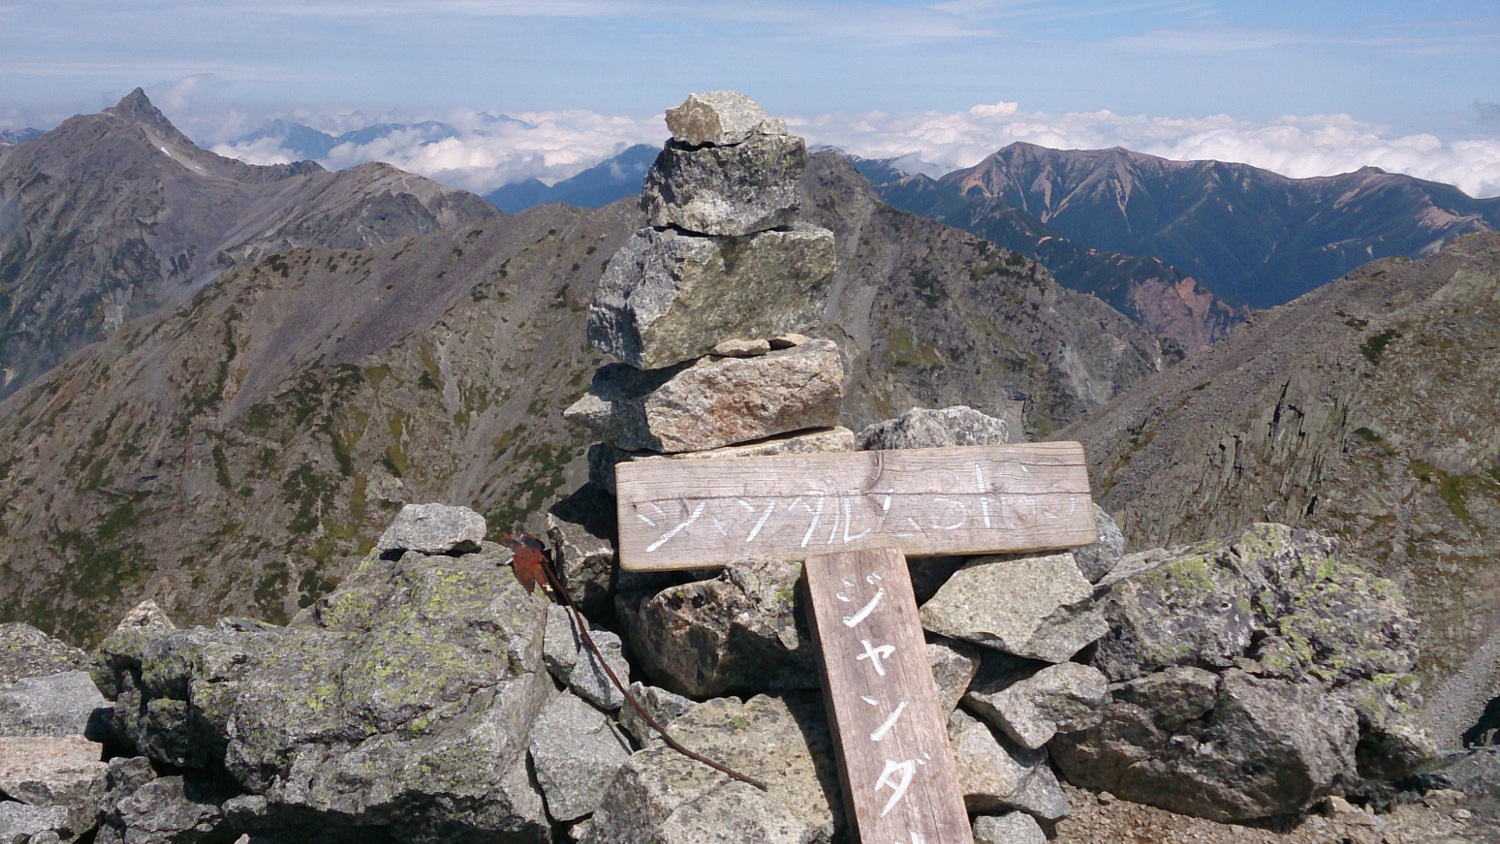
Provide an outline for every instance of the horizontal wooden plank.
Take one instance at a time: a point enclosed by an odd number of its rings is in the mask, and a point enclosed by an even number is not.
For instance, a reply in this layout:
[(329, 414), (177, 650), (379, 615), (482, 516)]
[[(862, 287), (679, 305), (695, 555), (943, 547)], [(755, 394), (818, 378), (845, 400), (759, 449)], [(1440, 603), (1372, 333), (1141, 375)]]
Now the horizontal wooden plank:
[(804, 575), (822, 667), (823, 690), (834, 731), (846, 807), (862, 842), (972, 844), (973, 840), (946, 728), (947, 713), (940, 707), (905, 557), (890, 548), (822, 555), (808, 559)]
[(626, 463), (616, 467), (620, 566), (636, 572), (713, 567), (753, 554), (798, 560), (820, 553), (895, 546), (909, 556), (974, 554), (1050, 550), (1089, 545), (1097, 539), (1083, 449), (1077, 442), (1006, 445), (692, 460), (661, 460)]

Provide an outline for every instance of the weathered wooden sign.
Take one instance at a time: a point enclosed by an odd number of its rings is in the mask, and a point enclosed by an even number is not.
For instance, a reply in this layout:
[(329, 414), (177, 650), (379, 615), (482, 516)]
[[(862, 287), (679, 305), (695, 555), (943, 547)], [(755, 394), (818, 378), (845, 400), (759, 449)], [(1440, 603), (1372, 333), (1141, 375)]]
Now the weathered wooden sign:
[(946, 714), (940, 707), (905, 559), (895, 548), (819, 555), (806, 561), (804, 573), (823, 670), (825, 700), (832, 718), (845, 800), (862, 844), (972, 844), (973, 839), (946, 730)]
[(1089, 545), (1097, 539), (1082, 446), (1072, 442), (690, 460), (649, 460), (617, 465), (619, 559), (624, 570), (647, 571), (713, 567), (745, 556), (762, 555), (794, 560), (834, 551), (895, 547), (910, 556), (971, 554), (1056, 549)]

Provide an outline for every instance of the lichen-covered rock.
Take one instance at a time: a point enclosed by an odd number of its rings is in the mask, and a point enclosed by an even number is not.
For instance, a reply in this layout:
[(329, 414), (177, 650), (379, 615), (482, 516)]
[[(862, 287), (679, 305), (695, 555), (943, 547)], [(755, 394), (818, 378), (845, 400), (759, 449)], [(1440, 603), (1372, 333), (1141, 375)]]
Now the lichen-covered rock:
[(1019, 744), (1029, 749), (1040, 749), (1058, 732), (1072, 732), (1093, 726), (1101, 720), (1103, 707), (1109, 700), (1108, 680), (1095, 668), (1070, 662), (1045, 667), (1032, 676), (997, 689), (987, 688), (982, 684), (970, 689), (964, 700), (970, 709)]
[(273, 832), (315, 822), (329, 829), (382, 828), (400, 840), (507, 840), (545, 842), (550, 832), (538, 797), (524, 774), (529, 730), (552, 688), (541, 660), (547, 601), (518, 584), (501, 548), (486, 544), (478, 553), (455, 556), (407, 552), (395, 561), (371, 554), (346, 581), (283, 628), (231, 620), (212, 628), (119, 630), (100, 646), (93, 672), (101, 690), (116, 700), (116, 716), (142, 751), (156, 761), (184, 769), (190, 782), (228, 782), (245, 795), (234, 811), (249, 831)]
[(674, 140), (691, 145), (723, 145), (740, 143), (753, 134), (785, 134), (787, 130), (783, 122), (769, 118), (761, 107), (747, 96), (733, 91), (725, 90), (690, 94), (682, 104), (666, 111), (666, 122)]
[(1093, 509), (1098, 536), (1097, 540), (1093, 545), (1072, 549), (1074, 559), (1083, 575), (1092, 583), (1098, 583), (1110, 572), (1123, 556), (1125, 542), (1123, 534), (1114, 519), (1096, 504)]
[(423, 504), (406, 504), (376, 543), (376, 549), (381, 552), (397, 552), (412, 551), (425, 554), (463, 553), (477, 550), (485, 537), (486, 525), (483, 517), (470, 508), (436, 503)]
[(544, 661), (552, 675), (574, 693), (604, 710), (613, 711), (625, 704), (623, 693), (610, 679), (603, 665), (607, 665), (621, 684), (629, 684), (629, 665), (624, 656), (622, 642), (618, 635), (608, 630), (589, 625), (588, 636), (603, 655), (604, 664), (583, 639), (570, 612), (559, 604), (549, 606), (544, 649)]
[(1101, 639), (1093, 663), (1115, 683), (1174, 665), (1194, 665), (1210, 669), (1227, 669), (1243, 656), (1259, 661), (1258, 673), (1289, 678), (1312, 677), (1336, 686), (1381, 675), (1403, 675), (1411, 672), (1416, 660), (1416, 626), (1394, 584), (1371, 575), (1339, 553), (1336, 542), (1318, 533), (1261, 523), (1228, 540), (1127, 556), (1103, 582), (1111, 588), (1102, 600), (1111, 632)]
[(967, 446), (1005, 444), (1011, 441), (1011, 433), (1007, 421), (989, 416), (963, 404), (940, 409), (913, 408), (896, 418), (871, 424), (859, 432), (856, 439), (860, 450), (910, 449), (951, 446)]
[(1117, 701), (1106, 709), (1102, 723), (1085, 731), (1058, 735), (1048, 747), (1069, 782), (1170, 810), (1223, 822), (1244, 821), (1304, 811), (1315, 802), (1357, 782), (1355, 747), (1359, 736), (1356, 713), (1328, 697), (1319, 684), (1256, 677), (1235, 669), (1224, 674), (1215, 706), (1206, 716), (1170, 732), (1156, 726), (1152, 713), (1135, 704)]
[(1022, 748), (997, 735), (989, 726), (960, 709), (950, 712), (947, 724), (959, 785), (964, 794), (965, 807), (972, 813), (994, 812), (1006, 809), (1017, 809), (1051, 821), (1064, 817), (1070, 812), (1068, 802), (1048, 764), (1046, 751)]
[(600, 443), (591, 447), (588, 456), (590, 481), (613, 494), (615, 490), (615, 466), (622, 462), (640, 460), (677, 459), (703, 459), (725, 457), (747, 457), (789, 454), (843, 452), (853, 451), (854, 435), (848, 428), (834, 427), (768, 439), (743, 445), (726, 446), (705, 451), (666, 455), (649, 452), (628, 452), (606, 443)]
[(100, 694), (86, 670), (72, 670), (47, 675), (27, 677), (0, 687), (0, 736), (62, 736), (90, 734), (102, 739), (104, 728), (98, 721), (107, 718), (107, 710), (110, 705)]
[(636, 844), (645, 840), (662, 844), (763, 844), (829, 844), (843, 824), (833, 748), (823, 707), (817, 693), (802, 692), (773, 697), (760, 695), (743, 702), (728, 697), (702, 703), (673, 722), (672, 734), (687, 747), (768, 785), (766, 793), (685, 757), (659, 743), (633, 755), (613, 781), (593, 818), (586, 844)]
[(729, 563), (716, 578), (651, 591), (618, 595), (615, 611), (638, 664), (646, 675), (669, 690), (697, 698), (758, 691), (817, 688), (816, 656), (796, 599), (801, 567), (796, 563), (767, 558), (750, 558)]
[(49, 636), (33, 626), (17, 622), (0, 624), (0, 688), (23, 678), (53, 674), (87, 667), (88, 656), (82, 651)]
[[(690, 699), (658, 687), (636, 682), (630, 685), (631, 694), (644, 711), (660, 726), (666, 727), (697, 704)], [(642, 746), (662, 741), (659, 735), (636, 710), (627, 704), (621, 708), (618, 715), (620, 725)]]
[(564, 416), (587, 426), (595, 436), (626, 451), (688, 452), (753, 441), (789, 432), (835, 425), (842, 397), (843, 367), (837, 347), (830, 341), (818, 341), (754, 358), (705, 358), (690, 366), (644, 371), (620, 363), (603, 367), (596, 374), (588, 393), (566, 410)]
[(1015, 559), (1003, 556), (977, 558), (957, 571), (920, 610), (923, 627), (931, 632), (968, 641), (1017, 655), (1061, 662), (1105, 631), (1101, 622), (1094, 625), (1089, 616), (1092, 587), (1081, 575), (1070, 553)]
[(833, 232), (801, 223), (790, 229), (761, 232), (744, 238), (695, 236), (674, 230), (639, 229), (611, 259), (598, 285), (588, 316), (587, 337), (596, 349), (638, 369), (655, 369), (702, 357), (731, 339), (755, 340), (818, 326), (835, 264)]
[(696, 147), (669, 140), (645, 176), (640, 203), (651, 226), (680, 228), (690, 232), (713, 235), (744, 236), (794, 223), (799, 201), (797, 187), (806, 163), (805, 144), (800, 137), (789, 135), (752, 135), (734, 145)]
[(548, 816), (555, 821), (574, 821), (594, 812), (613, 776), (631, 755), (628, 742), (616, 732), (608, 717), (577, 696), (564, 692), (547, 704), (538, 718), (531, 733), (530, 758), (545, 799)]

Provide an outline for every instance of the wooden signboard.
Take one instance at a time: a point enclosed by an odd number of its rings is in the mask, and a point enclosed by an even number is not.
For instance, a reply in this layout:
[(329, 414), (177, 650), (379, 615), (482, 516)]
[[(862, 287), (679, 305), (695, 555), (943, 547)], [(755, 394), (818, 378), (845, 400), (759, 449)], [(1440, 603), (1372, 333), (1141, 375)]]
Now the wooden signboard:
[(863, 844), (972, 844), (972, 835), (947, 734), (945, 712), (940, 708), (905, 559), (895, 548), (827, 554), (806, 560), (804, 572), (823, 669), (825, 701), (832, 719), (846, 806)]
[(710, 567), (755, 554), (797, 561), (821, 553), (895, 547), (910, 556), (972, 554), (1060, 549), (1091, 544), (1096, 538), (1084, 453), (1078, 442), (1049, 443), (690, 460), (654, 460), (622, 463), (616, 466), (620, 565), (628, 571), (651, 571)]

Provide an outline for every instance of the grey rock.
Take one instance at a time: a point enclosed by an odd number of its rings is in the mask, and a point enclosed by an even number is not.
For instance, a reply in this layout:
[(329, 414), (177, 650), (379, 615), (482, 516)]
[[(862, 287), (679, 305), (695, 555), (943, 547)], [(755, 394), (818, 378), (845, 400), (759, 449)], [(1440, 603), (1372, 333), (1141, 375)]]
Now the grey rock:
[(57, 807), (39, 807), (17, 802), (0, 802), (0, 844), (27, 844), (32, 836), (68, 829), (68, 814), (65, 808)]
[(119, 841), (123, 844), (172, 844), (207, 840), (224, 817), (217, 795), (201, 793), (200, 789), (190, 787), (183, 776), (170, 776), (150, 779), (127, 791), (110, 791), (101, 807), (102, 828), (99, 841)]
[(406, 504), (376, 543), (376, 549), (381, 552), (400, 551), (413, 551), (425, 554), (463, 553), (478, 550), (487, 530), (483, 516), (466, 507), (429, 503), (431, 504)]
[[(1092, 597), (1092, 588), (1079, 572), (1070, 553), (1027, 558), (987, 557), (977, 558), (956, 572), (920, 610), (923, 627), (931, 632), (976, 643), (1013, 654), (1031, 656), (1037, 649), (1027, 647), (1046, 619), (1061, 607), (1078, 604)], [(1046, 656), (1059, 656), (1054, 647)]]
[(937, 637), (927, 643), (927, 655), (938, 691), (939, 706), (944, 713), (951, 712), (959, 703), (979, 669), (981, 662), (979, 651), (975, 646), (962, 642)]
[(82, 651), (49, 636), (33, 626), (18, 622), (0, 624), (0, 688), (24, 678), (52, 674), (86, 667), (88, 656)]
[(87, 670), (73, 670), (54, 674), (24, 678), (0, 688), (0, 736), (55, 736), (82, 735), (89, 731), (97, 710), (107, 709), (111, 704), (98, 692)]
[(976, 719), (960, 708), (949, 714), (947, 725), (960, 787), (964, 794), (965, 806), (972, 813), (996, 812), (1005, 809), (1017, 809), (1051, 820), (1067, 816), (1069, 809), (1066, 798), (1047, 763), (1046, 751), (1027, 750), (999, 736), (985, 723)]
[(1355, 747), (1359, 736), (1355, 712), (1328, 697), (1320, 684), (1254, 677), (1236, 669), (1224, 673), (1215, 707), (1200, 720), (1189, 722), (1175, 732), (1156, 727), (1151, 711), (1120, 699), (1106, 708), (1102, 723), (1085, 731), (1058, 735), (1048, 747), (1069, 782), (1177, 812), (1224, 822), (1244, 821), (1305, 811), (1317, 801), (1356, 782)]
[(1392, 583), (1372, 576), (1338, 550), (1336, 542), (1317, 533), (1263, 523), (1249, 527), (1230, 539), (1127, 556), (1101, 584), (1110, 587), (1102, 601), (1111, 630), (1100, 642), (1093, 663), (1116, 683), (1177, 664), (1224, 670), (1243, 657), (1254, 656), (1260, 673), (1294, 679), (1309, 676), (1336, 686), (1381, 675), (1407, 675), (1416, 659), (1416, 622), (1407, 614), (1404, 600)]
[(95, 659), (95, 677), (134, 742), (155, 761), (187, 769), (192, 777), (227, 777), (236, 790), (262, 799), (255, 822), (267, 830), (313, 823), (352, 827), (385, 825), (400, 840), (474, 840), (492, 838), (543, 843), (549, 834), (539, 798), (523, 773), (531, 726), (553, 689), (541, 658), (548, 601), (526, 592), (506, 565), (504, 549), (486, 543), (478, 553), (456, 556), (407, 552), (395, 561), (371, 553), (342, 584), (282, 628), (240, 623), (172, 631), (145, 629), (118, 632), (102, 643)]
[(1103, 708), (1110, 698), (1107, 680), (1098, 670), (1088, 666), (1068, 662), (1047, 667), (1028, 678), (993, 691), (982, 688), (971, 689), (964, 699), (970, 710), (1001, 730), (1012, 740), (1029, 749), (1042, 748), (1057, 732), (1072, 732), (1093, 726), (1101, 721)]
[(766, 339), (729, 339), (719, 343), (710, 350), (709, 354), (717, 356), (730, 357), (754, 357), (769, 353), (772, 349), (770, 341)]
[(680, 228), (692, 232), (714, 235), (742, 236), (793, 224), (799, 204), (798, 183), (806, 164), (805, 144), (800, 137), (788, 135), (752, 135), (742, 142), (734, 145), (694, 147), (669, 140), (645, 177), (640, 202), (651, 226)]
[(1431, 770), (1425, 771), (1418, 776), (1417, 783), (1422, 790), (1446, 789), (1459, 791), (1474, 798), (1500, 798), (1500, 746), (1488, 745), (1443, 753)]
[(713, 579), (669, 587), (656, 592), (624, 593), (616, 598), (616, 615), (644, 675), (670, 690), (696, 699), (749, 691), (817, 688), (816, 657), (796, 595), (802, 567), (796, 563), (767, 558), (749, 558), (730, 563)]
[(139, 603), (128, 613), (124, 616), (117, 626), (117, 631), (135, 628), (147, 628), (176, 629), (176, 626), (155, 601), (149, 599)]
[[(664, 728), (698, 704), (690, 699), (658, 687), (636, 682), (629, 687), (632, 695), (650, 717)], [(621, 708), (618, 715), (620, 725), (642, 746), (661, 741), (659, 736), (639, 713), (628, 705)]]
[(616, 564), (613, 540), (615, 517), (613, 491), (589, 484), (549, 509), (546, 519), (548, 539), (553, 552), (553, 567), (570, 596), (584, 614), (597, 619), (611, 609)]
[(825, 714), (817, 693), (802, 692), (775, 697), (756, 696), (743, 703), (728, 697), (702, 703), (673, 723), (672, 734), (686, 746), (768, 785), (765, 793), (657, 744), (633, 755), (613, 781), (593, 818), (593, 826), (585, 840), (591, 844), (635, 844), (646, 840), (662, 844), (699, 844), (703, 842), (732, 842), (736, 844), (828, 844), (842, 823), (837, 772)]
[(1072, 549), (1075, 560), (1084, 576), (1092, 583), (1098, 583), (1110, 572), (1123, 555), (1125, 543), (1124, 536), (1114, 519), (1096, 504), (1093, 509), (1099, 538), (1093, 545)]
[(1190, 721), (1196, 721), (1212, 710), (1218, 700), (1219, 676), (1206, 670), (1188, 666), (1171, 666), (1159, 672), (1126, 682), (1117, 692), (1119, 699), (1138, 706), (1149, 712), (1156, 727), (1166, 731), (1177, 731)]
[(1047, 840), (1045, 833), (1031, 816), (1021, 812), (1013, 812), (1002, 816), (988, 815), (975, 818), (973, 828), (975, 844), (1046, 844)]
[(994, 418), (962, 404), (940, 409), (912, 408), (897, 418), (871, 424), (859, 432), (856, 439), (860, 450), (880, 450), (1004, 444), (1011, 441), (1011, 432), (1005, 420)]
[(701, 451), (732, 444), (749, 442), (793, 431), (832, 426), (837, 420), (842, 393), (843, 368), (838, 349), (831, 341), (820, 341), (754, 358), (705, 358), (690, 366), (644, 371), (620, 364), (603, 367), (596, 374), (588, 394), (566, 410), (564, 416), (587, 426), (595, 436), (624, 450), (646, 450), (671, 453)]
[(577, 696), (564, 692), (549, 703), (537, 719), (531, 734), (530, 755), (537, 779), (544, 796), (548, 815), (555, 821), (572, 821), (590, 814), (595, 810), (607, 785), (631, 754), (625, 738), (616, 733), (606, 716)]
[(1099, 639), (1110, 631), (1102, 608), (1091, 599), (1061, 606), (1044, 617), (1024, 646), (1014, 649), (1017, 655), (1053, 663), (1066, 662), (1085, 647)]
[(61, 807), (67, 815), (66, 829), (79, 836), (94, 827), (96, 806), (105, 791), (107, 766), (101, 759), (101, 747), (80, 735), (61, 737), (0, 737), (0, 795), (38, 807)]
[(691, 145), (723, 145), (740, 143), (753, 134), (785, 134), (787, 130), (783, 121), (770, 119), (759, 105), (744, 95), (728, 90), (690, 94), (682, 104), (666, 111), (666, 122), (674, 140)]
[[(576, 694), (604, 710), (613, 711), (625, 704), (623, 693), (613, 683), (599, 662), (599, 658), (582, 639), (568, 610), (557, 604), (549, 605), (544, 647), (544, 661), (552, 675)], [(629, 665), (624, 656), (621, 638), (613, 632), (589, 625), (589, 636), (602, 653), (605, 662), (621, 683), (629, 684)]]
[(705, 451), (666, 455), (649, 452), (628, 452), (606, 443), (599, 443), (590, 448), (588, 457), (591, 482), (614, 495), (615, 489), (615, 468), (619, 463), (635, 460), (676, 459), (703, 459), (723, 457), (747, 457), (786, 454), (843, 452), (853, 451), (854, 435), (848, 428), (833, 427), (787, 436), (777, 437), (744, 445), (727, 446)]
[(728, 342), (742, 343), (734, 357), (752, 356), (770, 351), (766, 337), (818, 326), (835, 264), (834, 237), (829, 230), (799, 223), (790, 229), (760, 232), (746, 237), (707, 237), (650, 228), (639, 229), (611, 259), (599, 283), (588, 316), (587, 337), (595, 348), (639, 369), (657, 369), (704, 356)]

